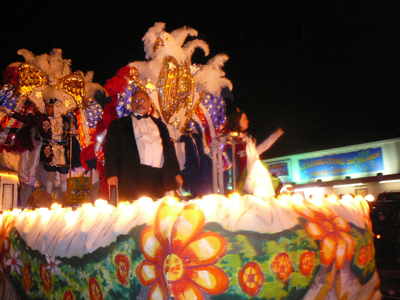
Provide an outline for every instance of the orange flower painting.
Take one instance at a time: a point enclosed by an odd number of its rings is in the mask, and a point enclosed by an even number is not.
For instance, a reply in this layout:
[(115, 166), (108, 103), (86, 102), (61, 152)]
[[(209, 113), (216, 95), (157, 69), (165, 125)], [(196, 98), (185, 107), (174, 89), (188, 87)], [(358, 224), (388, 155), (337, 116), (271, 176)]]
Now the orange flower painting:
[(264, 282), (264, 276), (261, 269), (257, 263), (253, 262), (249, 262), (239, 271), (238, 278), (239, 284), (243, 291), (249, 295), (253, 297), (259, 293), (262, 286)]
[[(10, 216), (6, 216), (1, 219), (0, 220), (0, 253), (2, 250), (3, 244), (5, 240), (6, 240), (8, 235), (11, 231), (14, 225), (15, 221), (10, 219), (12, 218)], [(8, 240), (7, 245), (9, 245), (9, 241)]]
[(203, 232), (205, 221), (204, 214), (196, 204), (190, 204), (181, 209), (175, 204), (169, 204), (166, 200), (159, 207), (155, 217), (154, 226), (147, 226), (142, 230), (140, 240), (140, 249), (145, 259), (139, 265), (136, 269), (137, 276), (141, 284), (151, 288), (147, 299), (167, 299), (168, 294), (177, 299), (206, 299), (204, 293), (211, 295), (217, 295), (225, 292), (229, 284), (228, 276), (215, 264), (225, 255), (227, 246), (224, 238), (216, 232)]
[(273, 261), (271, 265), (271, 269), (272, 271), (282, 283), (286, 283), (290, 278), (291, 273), (294, 271), (292, 263), (287, 253), (280, 253), (278, 254), (277, 254)]
[(350, 226), (347, 221), (340, 217), (335, 215), (327, 208), (322, 206), (317, 207), (307, 203), (302, 205), (296, 205), (295, 208), (297, 213), (308, 221), (305, 226), (307, 233), (313, 238), (320, 241), (320, 251), (321, 261), (323, 265), (328, 266), (334, 262), (337, 269), (339, 270), (343, 267), (345, 260), (351, 261), (355, 251), (355, 243), (353, 237), (349, 234), (350, 230)]

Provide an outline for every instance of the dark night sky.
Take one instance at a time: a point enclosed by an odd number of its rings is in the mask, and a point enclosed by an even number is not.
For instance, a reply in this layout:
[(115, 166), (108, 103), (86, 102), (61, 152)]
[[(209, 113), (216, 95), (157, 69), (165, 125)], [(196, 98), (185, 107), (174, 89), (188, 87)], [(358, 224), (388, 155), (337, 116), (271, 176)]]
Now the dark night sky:
[(226, 53), (230, 58), (224, 68), (227, 78), (233, 82), (234, 101), (228, 101), (228, 111), (237, 106), (248, 113), (250, 121), (250, 132), (260, 141), (280, 126), (286, 132), (262, 158), (267, 158), (379, 140), (400, 137), (399, 107), (400, 93), (400, 1), (373, 0), (333, 1), (289, 1), (279, 0), (257, 1), (200, 1), (188, 3), (181, 1), (86, 1), (82, 0), (58, 1), (13, 1), (3, 0), (1, 4), (2, 42), (0, 67), (3, 71), (9, 63), (24, 60), (17, 53), (18, 49), (25, 48), (37, 55), (50, 52), (54, 48), (62, 48), (64, 59), (71, 59), (73, 71), (95, 71), (94, 81), (104, 85), (105, 81), (114, 76), (118, 69), (135, 60), (146, 60), (141, 38), (155, 22), (164, 22), (168, 32), (186, 25), (197, 30), (200, 38), (209, 43), (211, 54), (205, 59), (201, 50), (197, 50), (191, 60), (195, 63), (203, 63), (218, 53)]

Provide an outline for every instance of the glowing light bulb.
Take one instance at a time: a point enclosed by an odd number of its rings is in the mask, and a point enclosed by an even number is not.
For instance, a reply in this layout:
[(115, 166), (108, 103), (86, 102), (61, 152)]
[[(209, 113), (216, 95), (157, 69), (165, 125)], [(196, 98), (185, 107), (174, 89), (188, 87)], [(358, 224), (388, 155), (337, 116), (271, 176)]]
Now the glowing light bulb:
[(137, 201), (138, 205), (141, 209), (145, 209), (143, 210), (149, 209), (153, 202), (153, 200), (151, 198), (147, 197), (143, 197), (141, 198)]
[(118, 208), (119, 209), (123, 211), (129, 206), (129, 202), (127, 201), (121, 201), (123, 202), (119, 202), (117, 206)]
[(94, 210), (95, 209), (93, 205), (90, 203), (86, 203), (84, 204), (79, 208), (87, 212), (90, 212)]
[(129, 204), (131, 203), (127, 201), (123, 202), (120, 202), (118, 205), (118, 209), (120, 209), (121, 210), (123, 215), (126, 216), (131, 215), (136, 211), (137, 207), (137, 206), (133, 204)]
[(178, 201), (178, 199), (174, 197), (167, 197), (165, 201), (165, 203), (171, 206), (176, 204)]
[(19, 209), (13, 209), (11, 213), (13, 214), (11, 215), (18, 216), (21, 212), (23, 210)]
[(40, 208), (37, 210), (39, 215), (43, 216), (47, 214), (49, 212), (48, 208)]
[(357, 195), (353, 198), (356, 200), (361, 201), (365, 199), (361, 196), (361, 195)]
[(353, 196), (349, 194), (347, 194), (343, 196), (342, 199), (344, 201), (351, 202), (349, 201), (353, 200)]
[(311, 197), (309, 201), (315, 205), (319, 206), (321, 205), (323, 200), (322, 196), (318, 195), (315, 195)]
[(259, 187), (254, 191), (253, 195), (260, 198), (266, 198), (268, 196), (267, 189), (265, 187), (261, 186)]
[(228, 197), (230, 200), (234, 200), (236, 201), (240, 200), (240, 195), (237, 193), (231, 193), (233, 194), (229, 194)]
[(109, 203), (105, 200), (99, 199), (98, 198), (95, 202), (94, 206), (97, 208), (105, 208), (108, 204)]
[(304, 198), (302, 194), (297, 194), (297, 193), (292, 196), (291, 201), (295, 204), (302, 204), (302, 203), (304, 200)]
[(374, 196), (373, 196), (369, 194), (370, 195), (365, 196), (364, 199), (370, 202), (374, 201)]
[(332, 203), (337, 203), (337, 201), (338, 197), (334, 194), (329, 195), (326, 199), (328, 201)]
[(41, 216), (44, 221), (46, 221), (50, 218), (51, 214), (51, 212), (47, 209), (49, 208), (39, 208), (38, 210), (38, 214)]
[(52, 211), (53, 210), (57, 210), (55, 209), (61, 208), (61, 205), (57, 203), (53, 203), (51, 206)]
[(70, 211), (66, 213), (64, 217), (67, 221), (69, 226), (70, 225), (71, 225), (75, 223), (78, 217), (78, 213), (77, 213), (74, 211)]
[(286, 194), (282, 194), (278, 195), (277, 199), (283, 202), (287, 202), (290, 198), (290, 196)]

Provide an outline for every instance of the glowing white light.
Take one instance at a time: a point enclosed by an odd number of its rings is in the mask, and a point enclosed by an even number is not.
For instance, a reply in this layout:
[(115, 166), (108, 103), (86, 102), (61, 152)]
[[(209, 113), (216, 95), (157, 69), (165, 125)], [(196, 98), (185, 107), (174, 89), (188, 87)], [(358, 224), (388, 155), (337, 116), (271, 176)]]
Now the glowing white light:
[(165, 201), (167, 204), (171, 206), (176, 204), (178, 201), (178, 199), (173, 197), (167, 197)]
[(149, 207), (153, 204), (153, 200), (151, 198), (147, 197), (143, 197), (141, 198), (137, 201), (138, 205), (140, 208), (145, 210), (151, 208)]
[(228, 197), (230, 200), (239, 201), (241, 197), (240, 196), (238, 193), (233, 193), (229, 195), (228, 196)]
[(337, 201), (338, 197), (334, 194), (329, 195), (326, 199), (328, 201), (332, 203), (337, 203)]
[(37, 210), (39, 215), (41, 216), (44, 221), (47, 221), (50, 217), (51, 215), (51, 211), (46, 208), (40, 208)]
[(100, 199), (96, 200), (94, 205), (95, 205), (96, 208), (105, 209), (103, 208), (107, 207), (108, 203), (106, 200), (105, 200)]
[(96, 208), (90, 203), (86, 203), (84, 204), (79, 208), (87, 212), (90, 212), (94, 210)]
[(136, 205), (132, 204), (131, 204), (127, 201), (123, 202), (120, 202), (118, 205), (118, 209), (120, 209), (121, 210), (123, 215), (128, 216), (126, 215), (131, 215), (136, 211), (137, 207)]
[(289, 195), (285, 194), (280, 194), (277, 199), (283, 202), (285, 202), (289, 201), (290, 197)]
[(297, 194), (297, 193), (293, 195), (291, 199), (292, 202), (296, 204), (301, 204), (304, 200), (304, 199), (303, 195), (299, 194)]
[(121, 201), (123, 202), (119, 202), (117, 206), (118, 208), (119, 209), (123, 211), (124, 210), (129, 206), (129, 202), (127, 201)]
[(397, 180), (390, 180), (380, 181), (379, 184), (388, 183), (399, 182), (400, 180), (400, 179), (395, 179)]
[(21, 212), (23, 210), (19, 209), (13, 209), (11, 213), (13, 214), (11, 215), (18, 216)]
[(48, 214), (49, 211), (48, 208), (40, 208), (37, 210), (39, 215), (43, 216), (47, 214)]
[(373, 196), (369, 194), (370, 195), (365, 196), (364, 199), (370, 202), (373, 201), (374, 201), (374, 196)]
[(75, 223), (78, 217), (78, 213), (77, 213), (74, 211), (70, 211), (66, 213), (64, 217), (67, 221), (69, 225), (71, 225)]
[(353, 196), (349, 194), (347, 194), (343, 196), (342, 199), (342, 200), (346, 201), (350, 201), (353, 200)]
[(61, 205), (57, 203), (53, 203), (51, 206), (52, 211), (53, 210), (57, 210), (55, 209), (61, 208)]
[(309, 201), (315, 205), (320, 206), (322, 203), (323, 199), (321, 195), (315, 195), (311, 197)]
[(263, 186), (259, 186), (261, 187), (256, 187), (258, 188), (254, 191), (253, 195), (260, 198), (266, 198), (268, 196), (267, 189)]
[(354, 184), (350, 184), (338, 185), (334, 185), (333, 188), (349, 187), (356, 186), (365, 185), (362, 183), (356, 183)]
[(361, 196), (361, 195), (357, 195), (353, 198), (356, 200), (361, 201), (365, 199)]

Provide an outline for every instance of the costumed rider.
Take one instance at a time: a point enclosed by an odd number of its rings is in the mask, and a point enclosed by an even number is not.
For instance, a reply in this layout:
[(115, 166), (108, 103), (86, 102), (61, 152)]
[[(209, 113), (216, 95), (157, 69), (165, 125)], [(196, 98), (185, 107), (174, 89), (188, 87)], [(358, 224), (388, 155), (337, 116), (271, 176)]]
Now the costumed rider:
[(183, 181), (180, 173), (180, 169), (174, 146), (173, 145), (167, 127), (161, 120), (149, 115), (151, 106), (149, 96), (143, 91), (134, 91), (132, 98), (132, 113), (127, 116), (116, 119), (109, 126), (104, 147), (105, 163), (105, 175), (107, 179), (107, 183), (112, 186), (117, 186), (118, 196), (118, 200), (136, 200), (145, 196), (155, 199), (162, 198), (167, 191), (175, 190), (183, 186)]
[[(238, 143), (235, 143), (235, 155), (232, 154), (232, 148), (231, 143), (227, 144), (224, 149), (226, 152), (228, 157), (226, 164), (230, 166), (228, 168), (229, 170), (232, 166), (231, 160), (235, 159), (237, 168), (235, 173), (236, 181), (239, 181), (245, 170), (247, 163), (247, 159), (246, 146), (249, 139), (252, 140), (252, 138), (247, 135), (247, 131), (249, 126), (249, 121), (246, 114), (238, 109), (234, 110), (228, 115), (226, 125), (224, 129), (221, 134), (227, 134), (225, 133), (235, 132), (243, 135), (241, 139), (240, 138)], [(282, 129), (278, 128), (277, 130), (261, 143), (256, 147), (257, 153), (259, 156), (272, 146), (279, 137), (284, 133)], [(224, 184), (227, 188), (229, 177), (228, 172), (225, 172), (224, 179), (225, 183)]]
[[(68, 117), (60, 113), (59, 107), (64, 106), (65, 108), (65, 103), (61, 103), (59, 90), (53, 87), (49, 87), (41, 91), (41, 95), (43, 96), (44, 108), (38, 109), (35, 113), (31, 113), (24, 115), (15, 111), (11, 111), (7, 108), (1, 106), (0, 110), (4, 112), (11, 117), (29, 126), (37, 128), (37, 132), (42, 140), (42, 144), (39, 157), (39, 160), (47, 174), (46, 185), (46, 190), (51, 196), (55, 187), (56, 172), (59, 172), (60, 186), (61, 194), (67, 191), (67, 185), (66, 181), (70, 167), (69, 156), (70, 143), (69, 133), (75, 130), (76, 119), (71, 112)], [(78, 141), (74, 135), (72, 139), (72, 161), (71, 165), (72, 169), (80, 166), (80, 146)], [(38, 108), (38, 103), (33, 104)], [(45, 111), (42, 113), (38, 110)], [(73, 118), (72, 123), (70, 118)]]

